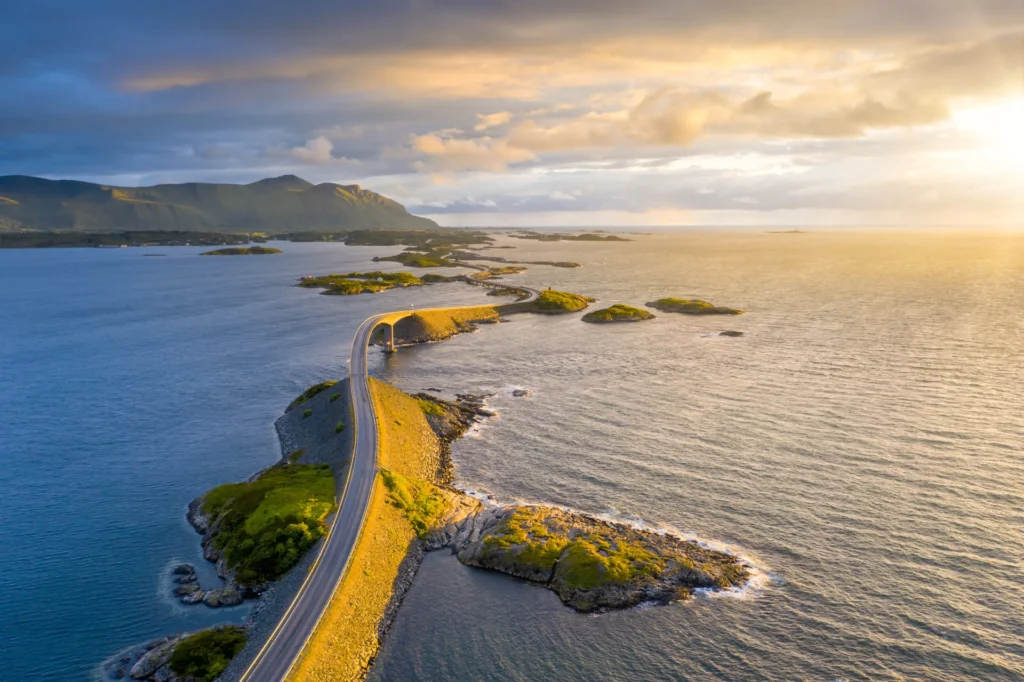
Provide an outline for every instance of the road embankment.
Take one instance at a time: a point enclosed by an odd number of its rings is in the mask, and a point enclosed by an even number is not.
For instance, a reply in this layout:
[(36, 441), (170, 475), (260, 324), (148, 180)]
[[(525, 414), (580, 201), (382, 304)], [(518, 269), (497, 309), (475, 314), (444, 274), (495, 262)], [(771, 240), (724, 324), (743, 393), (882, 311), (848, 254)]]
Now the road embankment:
[(292, 671), (291, 680), (334, 681), (363, 679), (372, 662), (422, 559), (424, 544), (417, 529), (416, 520), (446, 512), (454, 495), (434, 485), (445, 466), (445, 439), (430, 424), (423, 401), (380, 381), (369, 379), (378, 426), (378, 459), (382, 472), (377, 475), (360, 537), (351, 558), (347, 573), (332, 597), (318, 627)]

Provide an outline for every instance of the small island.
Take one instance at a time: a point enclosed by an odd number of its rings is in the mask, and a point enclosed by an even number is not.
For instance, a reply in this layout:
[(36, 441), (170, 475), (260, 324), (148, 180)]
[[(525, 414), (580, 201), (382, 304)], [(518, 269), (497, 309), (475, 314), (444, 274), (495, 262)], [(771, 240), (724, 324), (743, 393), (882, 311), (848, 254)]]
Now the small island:
[(633, 322), (654, 319), (654, 315), (648, 311), (624, 304), (617, 304), (607, 308), (598, 310), (585, 314), (582, 318), (583, 322), (596, 323), (604, 323)]
[(667, 603), (689, 597), (695, 589), (726, 589), (743, 584), (750, 576), (747, 567), (735, 557), (668, 534), (660, 534), (605, 520), (583, 513), (549, 507), (512, 505), (495, 508), (484, 508), (460, 523), (451, 525), (428, 538), (428, 545), (450, 547), (463, 564), (494, 570), (544, 585), (556, 593), (565, 604), (578, 611), (589, 612), (626, 608), (645, 602)]
[(319, 276), (307, 276), (300, 279), (297, 286), (304, 288), (323, 288), (322, 294), (331, 295), (356, 295), (364, 293), (376, 293), (400, 287), (420, 286), (440, 282), (452, 281), (451, 278), (431, 274), (420, 277), (407, 272), (388, 273), (379, 271), (357, 272)]
[(528, 312), (547, 314), (562, 314), (581, 311), (585, 309), (597, 299), (573, 293), (557, 291), (549, 289), (540, 293), (536, 300), (529, 302), (510, 304), (498, 307), (498, 312), (504, 314)]
[(571, 241), (588, 242), (629, 242), (634, 240), (624, 238), (614, 235), (604, 235), (592, 233), (575, 234), (557, 233), (540, 233), (532, 231), (521, 231), (518, 233), (508, 235), (516, 239), (533, 240), (545, 242)]
[(719, 306), (702, 300), (695, 299), (663, 298), (646, 304), (649, 307), (665, 312), (673, 312), (692, 315), (737, 315), (744, 314), (742, 310)]
[(276, 248), (256, 246), (246, 248), (244, 247), (238, 247), (224, 248), (201, 253), (202, 256), (225, 256), (248, 255), (258, 255), (279, 254), (283, 252)]

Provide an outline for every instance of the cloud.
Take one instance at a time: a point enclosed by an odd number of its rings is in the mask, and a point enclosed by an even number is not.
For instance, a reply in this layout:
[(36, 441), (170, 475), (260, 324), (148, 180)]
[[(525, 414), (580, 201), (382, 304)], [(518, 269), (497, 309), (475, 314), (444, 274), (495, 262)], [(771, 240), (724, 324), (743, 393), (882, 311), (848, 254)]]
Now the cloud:
[(507, 123), (511, 118), (511, 113), (507, 111), (504, 111), (491, 114), (477, 114), (478, 123), (473, 127), (475, 131), (480, 132), (492, 127), (498, 126)]
[(332, 152), (334, 145), (330, 140), (323, 136), (308, 140), (303, 147), (294, 147), (290, 150), (290, 154), (297, 159), (305, 163), (316, 164), (326, 164), (333, 160)]
[(505, 171), (512, 164), (536, 160), (536, 156), (528, 150), (511, 146), (504, 140), (497, 140), (487, 137), (464, 139), (449, 137), (436, 133), (414, 136), (410, 141), (410, 150), (420, 158), (414, 164), (414, 168), (432, 172), (477, 170), (490, 171)]

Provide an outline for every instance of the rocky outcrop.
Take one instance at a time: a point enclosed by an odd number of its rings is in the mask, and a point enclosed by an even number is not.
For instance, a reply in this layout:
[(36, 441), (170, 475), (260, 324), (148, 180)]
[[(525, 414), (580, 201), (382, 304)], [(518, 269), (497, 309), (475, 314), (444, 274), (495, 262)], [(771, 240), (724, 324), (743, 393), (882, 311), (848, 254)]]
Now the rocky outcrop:
[[(191, 675), (182, 676), (174, 672), (173, 666), (188, 669), (197, 662), (195, 654), (197, 648), (202, 649), (204, 642), (208, 648), (211, 639), (217, 640), (215, 648), (221, 656), (229, 660), (244, 646), (246, 629), (232, 625), (220, 625), (209, 629), (166, 636), (123, 651), (106, 661), (100, 668), (102, 680), (120, 680), (127, 679), (149, 682), (193, 682), (196, 678)], [(183, 666), (174, 661), (176, 649), (188, 640), (192, 651), (183, 652), (185, 658), (192, 658)]]
[(134, 663), (128, 670), (128, 677), (133, 680), (148, 680), (164, 682), (175, 682), (180, 679), (169, 668), (168, 663), (178, 643), (191, 633), (183, 633), (162, 638), (148, 643), (135, 653), (121, 658), (119, 662), (124, 664), (112, 673), (115, 678), (124, 677), (120, 672), (134, 659)]
[(440, 447), (440, 454), (433, 482), (443, 485), (451, 484), (454, 479), (454, 469), (451, 458), (451, 444), (463, 435), (475, 423), (496, 415), (485, 408), (485, 402), (489, 395), (467, 394), (457, 394), (454, 402), (441, 399), (428, 393), (420, 393), (412, 396), (433, 405), (438, 409), (425, 412), (426, 420), (438, 438)]
[(211, 608), (240, 605), (246, 598), (258, 597), (270, 585), (266, 584), (239, 586), (233, 573), (227, 566), (221, 551), (215, 546), (215, 536), (220, 524), (220, 519), (212, 520), (203, 511), (203, 495), (190, 502), (187, 514), (187, 520), (197, 532), (202, 535), (201, 546), (204, 558), (214, 564), (217, 575), (226, 582), (222, 589), (203, 590), (200, 585), (194, 568), (187, 564), (182, 564), (174, 569), (176, 587), (172, 591), (182, 604), (191, 605), (202, 603)]
[(735, 557), (671, 535), (650, 532), (576, 512), (548, 507), (509, 506), (487, 507), (465, 495), (438, 528), (426, 538), (427, 549), (450, 548), (464, 564), (494, 570), (544, 585), (556, 592), (565, 604), (583, 613), (631, 607), (649, 601), (664, 603), (688, 597), (695, 588), (719, 590), (741, 585), (751, 576), (748, 567)]

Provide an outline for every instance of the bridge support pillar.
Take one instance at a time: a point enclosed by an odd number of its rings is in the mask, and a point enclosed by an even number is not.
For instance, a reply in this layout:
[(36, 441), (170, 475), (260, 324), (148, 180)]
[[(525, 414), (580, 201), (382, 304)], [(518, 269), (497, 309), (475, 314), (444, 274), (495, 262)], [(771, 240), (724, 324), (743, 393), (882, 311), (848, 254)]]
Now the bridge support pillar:
[(387, 327), (387, 333), (386, 352), (390, 353), (394, 353), (398, 350), (395, 345), (394, 334), (394, 325), (390, 324)]

